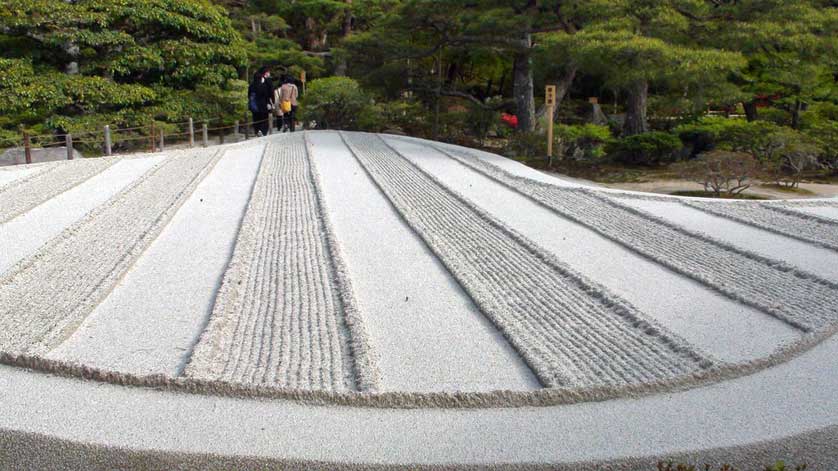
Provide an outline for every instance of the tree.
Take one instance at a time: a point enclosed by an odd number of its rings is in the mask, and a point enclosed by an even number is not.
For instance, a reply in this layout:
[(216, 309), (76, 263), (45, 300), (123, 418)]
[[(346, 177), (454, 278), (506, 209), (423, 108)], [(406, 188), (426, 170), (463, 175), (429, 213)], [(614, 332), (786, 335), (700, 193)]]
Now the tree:
[(709, 83), (724, 81), (728, 74), (744, 66), (744, 58), (736, 52), (725, 52), (702, 46), (693, 41), (690, 31), (691, 25), (689, 17), (675, 7), (676, 2), (665, 0), (628, 0), (616, 3), (609, 18), (571, 37), (553, 39), (573, 56), (575, 62), (583, 72), (603, 76), (606, 86), (624, 90), (627, 97), (623, 134), (629, 136), (650, 131), (647, 113), (650, 88), (653, 84), (663, 88), (678, 88), (684, 95)]
[[(244, 65), (244, 46), (223, 9), (201, 0), (168, 1), (164, 0), (80, 0), (72, 2), (59, 2), (46, 0), (3, 0), (0, 12), (0, 100), (4, 126), (8, 128), (24, 125), (72, 131), (95, 122), (126, 126), (148, 123), (153, 117), (181, 119), (179, 112), (187, 110), (197, 118), (208, 117), (213, 110), (235, 107), (244, 98), (230, 94), (242, 89), (236, 85), (237, 67)], [(174, 97), (183, 101), (174, 103), (167, 101)]]
[[(450, 58), (478, 52), (484, 56), (504, 57), (511, 69), (513, 102), (517, 112), (520, 132), (531, 132), (535, 127), (535, 111), (533, 58), (539, 45), (535, 37), (541, 33), (563, 31), (570, 34), (576, 31), (592, 9), (591, 4), (609, 3), (600, 1), (562, 0), (543, 1), (529, 0), (508, 1), (494, 0), (406, 0), (367, 34), (357, 36), (350, 44), (354, 51), (354, 56), (361, 62), (386, 65), (395, 62), (431, 60), (435, 63), (434, 70), (441, 71), (446, 58), (450, 60), (449, 64), (459, 64)], [(467, 92), (438, 87), (437, 95), (458, 96), (480, 104), (482, 100)]]

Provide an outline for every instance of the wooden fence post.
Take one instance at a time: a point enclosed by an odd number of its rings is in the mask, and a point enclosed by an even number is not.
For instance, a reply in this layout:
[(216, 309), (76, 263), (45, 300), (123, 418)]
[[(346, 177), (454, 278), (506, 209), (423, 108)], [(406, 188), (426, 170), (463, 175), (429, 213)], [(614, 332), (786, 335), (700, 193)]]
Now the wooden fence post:
[(234, 134), (238, 135), (239, 133), (240, 135), (240, 124), (239, 120), (235, 120), (234, 125)]
[(188, 128), (189, 136), (189, 148), (194, 147), (194, 141), (195, 143), (194, 134), (194, 124), (193, 119), (191, 116), (188, 120), (188, 124), (189, 130)]
[(105, 124), (104, 129), (104, 136), (105, 152), (106, 156), (112, 156), (112, 144), (110, 126)]
[(65, 142), (67, 154), (67, 160), (73, 160), (74, 157), (73, 152), (73, 142), (72, 135), (68, 132), (65, 136)]
[(161, 152), (164, 151), (165, 147), (165, 145), (164, 130), (162, 129), (160, 130), (159, 145), (159, 149)]
[(245, 140), (249, 140), (250, 125), (248, 124), (247, 117), (245, 117), (244, 123), (244, 128)]
[(31, 140), (30, 136), (28, 132), (23, 132), (24, 139), (25, 161), (26, 164), (32, 164), (31, 145)]
[(202, 138), (203, 147), (207, 147), (208, 145), (208, 127), (206, 122), (204, 122), (202, 126)]
[(269, 113), (268, 118), (268, 135), (269, 135), (273, 134), (274, 122), (274, 117), (273, 113)]

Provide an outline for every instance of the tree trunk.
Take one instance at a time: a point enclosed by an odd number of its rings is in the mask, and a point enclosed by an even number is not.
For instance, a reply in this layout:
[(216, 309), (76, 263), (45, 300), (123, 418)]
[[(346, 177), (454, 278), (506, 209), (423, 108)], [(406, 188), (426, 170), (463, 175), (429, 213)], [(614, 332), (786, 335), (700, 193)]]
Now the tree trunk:
[(649, 131), (649, 127), (647, 117), (648, 93), (649, 83), (645, 80), (641, 80), (632, 85), (628, 92), (628, 103), (623, 131), (623, 136), (630, 136), (644, 133)]
[[(352, 0), (345, 0), (349, 7), (345, 10), (342, 28), (342, 35), (344, 40), (348, 38), (352, 33), (353, 14), (351, 8)], [(347, 74), (348, 62), (345, 54), (341, 54), (335, 68), (335, 76), (344, 76)]]
[(531, 43), (531, 35), (526, 34), (524, 38), (524, 42), (527, 46), (526, 50), (515, 53), (513, 63), (513, 93), (516, 106), (518, 122), (518, 130), (524, 132), (531, 132), (535, 130), (535, 114), (534, 91), (533, 76), (530, 51)]
[(746, 116), (747, 122), (752, 122), (757, 120), (759, 115), (756, 101), (751, 101), (749, 102), (744, 102), (743, 105)]
[[(571, 66), (566, 72), (564, 76), (559, 80), (557, 85), (555, 110), (559, 109), (564, 99), (567, 95), (577, 74), (578, 68), (575, 66)], [(554, 122), (558, 122), (560, 118), (559, 113), (554, 113)]]
[(792, 111), (792, 120), (791, 127), (794, 129), (800, 129), (801, 113), (803, 108), (803, 104), (798, 98), (793, 106)]

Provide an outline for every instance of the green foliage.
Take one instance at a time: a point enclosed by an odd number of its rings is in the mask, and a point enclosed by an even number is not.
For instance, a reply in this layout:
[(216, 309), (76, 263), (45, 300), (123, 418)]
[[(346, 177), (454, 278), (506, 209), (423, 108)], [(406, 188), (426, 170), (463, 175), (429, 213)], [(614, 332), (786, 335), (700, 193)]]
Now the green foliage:
[(171, 109), (228, 112), (237, 108), (242, 97), (236, 84), (237, 68), (245, 64), (243, 43), (224, 10), (203, 0), (82, 0), (74, 2), (57, 2), (45, 0), (5, 0), (0, 15), (0, 115), (0, 125), (9, 130), (22, 126), (32, 129), (79, 132), (100, 129), (105, 124), (120, 127), (148, 124), (153, 119), (182, 119), (185, 115)]
[(656, 165), (675, 161), (682, 144), (678, 137), (664, 132), (650, 132), (644, 134), (634, 135), (618, 140), (608, 146), (607, 153), (615, 160), (622, 163), (632, 165)]
[(614, 140), (609, 127), (591, 124), (577, 125), (566, 125), (556, 124), (554, 128), (555, 147), (559, 155), (564, 158), (591, 162), (601, 159), (605, 154), (605, 147)]
[(357, 124), (362, 112), (368, 107), (369, 100), (355, 80), (345, 77), (330, 77), (316, 80), (309, 83), (307, 93), (301, 104), (302, 108), (301, 116), (304, 121), (314, 121), (317, 127), (323, 129), (339, 129), (350, 130), (357, 129)]
[(522, 132), (513, 134), (509, 141), (505, 150), (505, 154), (510, 157), (523, 161), (535, 159), (543, 159), (546, 155), (546, 138), (543, 134), (535, 132)]

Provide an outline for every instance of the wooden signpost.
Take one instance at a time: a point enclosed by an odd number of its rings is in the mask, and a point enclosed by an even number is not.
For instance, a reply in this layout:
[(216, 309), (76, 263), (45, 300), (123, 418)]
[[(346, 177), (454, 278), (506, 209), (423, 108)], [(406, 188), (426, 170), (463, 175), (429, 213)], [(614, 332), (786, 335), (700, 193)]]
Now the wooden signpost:
[(552, 165), (553, 145), (553, 123), (556, 100), (556, 86), (547, 84), (545, 92), (545, 103), (547, 107), (547, 119), (546, 123), (547, 129), (547, 138), (548, 140), (547, 145), (548, 167)]
[(302, 86), (302, 94), (305, 94), (306, 84), (306, 71), (304, 70), (300, 72), (300, 79)]

